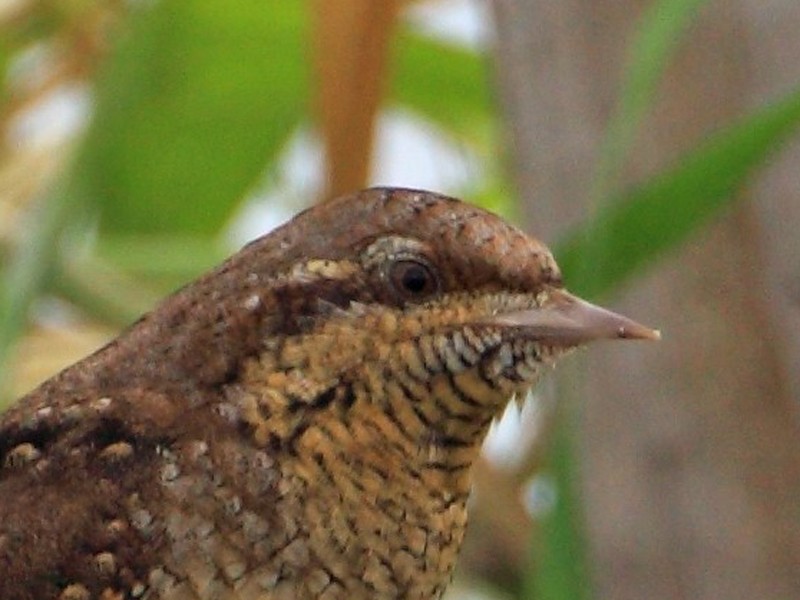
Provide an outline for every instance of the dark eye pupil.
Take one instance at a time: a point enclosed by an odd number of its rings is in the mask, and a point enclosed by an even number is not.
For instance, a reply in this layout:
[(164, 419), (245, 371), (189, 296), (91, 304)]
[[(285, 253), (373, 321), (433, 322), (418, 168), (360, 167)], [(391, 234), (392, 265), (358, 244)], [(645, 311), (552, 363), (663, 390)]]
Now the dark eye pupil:
[(431, 294), (436, 290), (437, 285), (435, 277), (427, 265), (413, 260), (400, 260), (392, 265), (390, 272), (390, 276), (392, 284), (396, 291), (408, 296), (419, 296)]
[(404, 289), (413, 293), (419, 293), (425, 291), (429, 285), (430, 278), (425, 268), (419, 265), (409, 265), (404, 271), (402, 275), (402, 284)]

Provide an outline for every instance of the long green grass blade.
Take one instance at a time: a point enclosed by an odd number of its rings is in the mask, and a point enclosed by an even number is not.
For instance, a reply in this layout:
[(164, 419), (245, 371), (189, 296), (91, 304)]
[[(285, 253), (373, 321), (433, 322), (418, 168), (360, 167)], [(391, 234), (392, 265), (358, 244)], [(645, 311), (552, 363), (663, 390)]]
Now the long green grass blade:
[(674, 247), (740, 197), (737, 193), (748, 177), (782, 146), (797, 130), (800, 120), (800, 87), (787, 96), (713, 135), (693, 151), (684, 156), (677, 165), (612, 202), (580, 230), (569, 236), (558, 245), (556, 255), (571, 289), (590, 298), (606, 293)]
[(29, 217), (29, 228), (12, 255), (10, 263), (3, 275), (2, 284), (0, 291), (0, 410), (4, 405), (10, 392), (8, 384), (8, 364), (14, 343), (24, 328), (30, 307), (53, 273), (58, 253), (57, 240), (71, 218), (77, 204), (74, 198), (64, 194), (52, 194), (43, 201)]
[(551, 511), (537, 519), (537, 527), (533, 542), (534, 568), (527, 573), (523, 584), (524, 598), (539, 600), (578, 600), (591, 598), (591, 588), (585, 554), (584, 518), (575, 467), (579, 462), (575, 455), (574, 432), (576, 423), (574, 416), (566, 407), (575, 405), (560, 398), (558, 420), (550, 446), (545, 471), (551, 479), (557, 495)]
[(616, 108), (610, 120), (602, 146), (592, 192), (592, 202), (602, 202), (608, 193), (616, 188), (617, 179), (643, 119), (654, 105), (659, 83), (668, 64), (683, 38), (683, 34), (695, 20), (700, 10), (708, 0), (662, 0), (651, 5), (642, 18), (634, 40), (629, 49), (629, 57)]

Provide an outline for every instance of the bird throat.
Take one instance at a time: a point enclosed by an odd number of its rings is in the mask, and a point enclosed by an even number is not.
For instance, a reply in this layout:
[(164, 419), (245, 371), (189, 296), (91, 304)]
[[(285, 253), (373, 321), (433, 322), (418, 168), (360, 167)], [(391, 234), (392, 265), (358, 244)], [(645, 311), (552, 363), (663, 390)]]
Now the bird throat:
[[(526, 368), (522, 348), (480, 335), (469, 328), (396, 340), (391, 344), (376, 342), (375, 332), (399, 327), (386, 322), (358, 328), (372, 335), (350, 335), (345, 346), (334, 324), (305, 336), (288, 337), (247, 364), (239, 381), (229, 386), (217, 413), (249, 431), (254, 451), (278, 458), (269, 468), (281, 485), (275, 498), (278, 514), (291, 512), (290, 507), (303, 506), (303, 519), (285, 526), (284, 538), (306, 543), (305, 552), (350, 590), (366, 585), (363, 597), (439, 597), (449, 580), (465, 532), (472, 466), (491, 422), (514, 393), (527, 386), (538, 364), (533, 353)], [(374, 558), (378, 563), (352, 569), (352, 563), (374, 555), (373, 548), (381, 548), (384, 556)], [(305, 562), (294, 575), (301, 577)]]

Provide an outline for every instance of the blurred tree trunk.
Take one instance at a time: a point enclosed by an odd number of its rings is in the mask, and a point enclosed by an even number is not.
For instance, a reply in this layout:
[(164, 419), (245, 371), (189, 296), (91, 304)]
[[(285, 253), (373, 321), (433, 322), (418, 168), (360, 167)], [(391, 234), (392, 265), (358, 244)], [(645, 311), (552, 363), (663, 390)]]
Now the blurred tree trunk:
[[(621, 311), (663, 328), (666, 339), (653, 348), (630, 344), (595, 348), (590, 354), (590, 374), (585, 383), (581, 457), (592, 570), (598, 599), (800, 599), (800, 425), (797, 400), (800, 393), (800, 219), (798, 150), (796, 146), (746, 191), (749, 199), (651, 269), (617, 304)], [(495, 0), (498, 76), (508, 123), (510, 155), (531, 231), (551, 242), (584, 215), (599, 144), (618, 88), (627, 46), (646, 1), (562, 0), (558, 2)], [(663, 167), (709, 131), (800, 81), (800, 5), (794, 0), (710, 1), (666, 75), (658, 101), (626, 165), (625, 182), (635, 181)]]

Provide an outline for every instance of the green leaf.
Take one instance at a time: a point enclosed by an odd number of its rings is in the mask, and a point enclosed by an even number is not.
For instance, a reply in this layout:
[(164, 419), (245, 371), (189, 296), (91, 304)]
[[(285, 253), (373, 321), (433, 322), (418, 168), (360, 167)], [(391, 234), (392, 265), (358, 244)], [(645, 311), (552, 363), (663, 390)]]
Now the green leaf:
[(696, 19), (698, 13), (708, 0), (662, 0), (651, 5), (645, 13), (637, 30), (636, 36), (629, 49), (629, 61), (615, 111), (610, 120), (600, 154), (600, 158), (594, 183), (592, 197), (594, 201), (602, 201), (609, 191), (615, 189), (618, 176), (633, 142), (642, 120), (654, 105), (659, 83), (668, 64), (682, 39), (682, 35)]
[(653, 262), (655, 258), (673, 248), (738, 198), (736, 191), (745, 183), (748, 176), (790, 138), (800, 124), (800, 87), (788, 95), (712, 136), (698, 148), (688, 154), (675, 166), (615, 200), (589, 223), (558, 245), (556, 254), (571, 289), (587, 297), (595, 297), (608, 292), (629, 277)]
[(0, 291), (0, 407), (11, 391), (2, 384), (7, 380), (8, 362), (14, 342), (23, 330), (27, 317), (29, 308), (48, 279), (53, 274), (58, 253), (57, 241), (75, 211), (78, 204), (75, 198), (65, 194), (51, 194), (40, 203), (29, 217), (26, 235), (22, 237), (12, 256), (11, 263), (3, 274), (3, 287)]
[(96, 112), (75, 166), (73, 183), (80, 195), (101, 209), (101, 230), (116, 232), (175, 232), (210, 234), (220, 230), (238, 202), (280, 150), (305, 113), (307, 85), (304, 3), (293, 1), (164, 0), (134, 16), (133, 26), (118, 46), (98, 84)]
[(421, 115), (435, 123), (447, 132), (471, 141), (485, 141), (494, 116), (489, 87), (488, 63), (485, 57), (472, 50), (403, 30), (398, 35), (394, 43), (390, 100)]
[[(552, 479), (555, 492), (555, 501), (549, 512), (537, 519), (536, 534), (533, 541), (533, 555), (535, 567), (526, 574), (523, 597), (541, 600), (578, 600), (591, 598), (590, 584), (586, 562), (585, 537), (583, 533), (583, 520), (582, 505), (578, 490), (575, 450), (576, 446), (575, 434), (577, 423), (576, 415), (565, 407), (573, 406), (574, 402), (567, 403), (561, 398), (556, 414), (557, 423), (549, 445), (544, 474)], [(569, 394), (568, 386), (560, 385), (561, 391)]]

